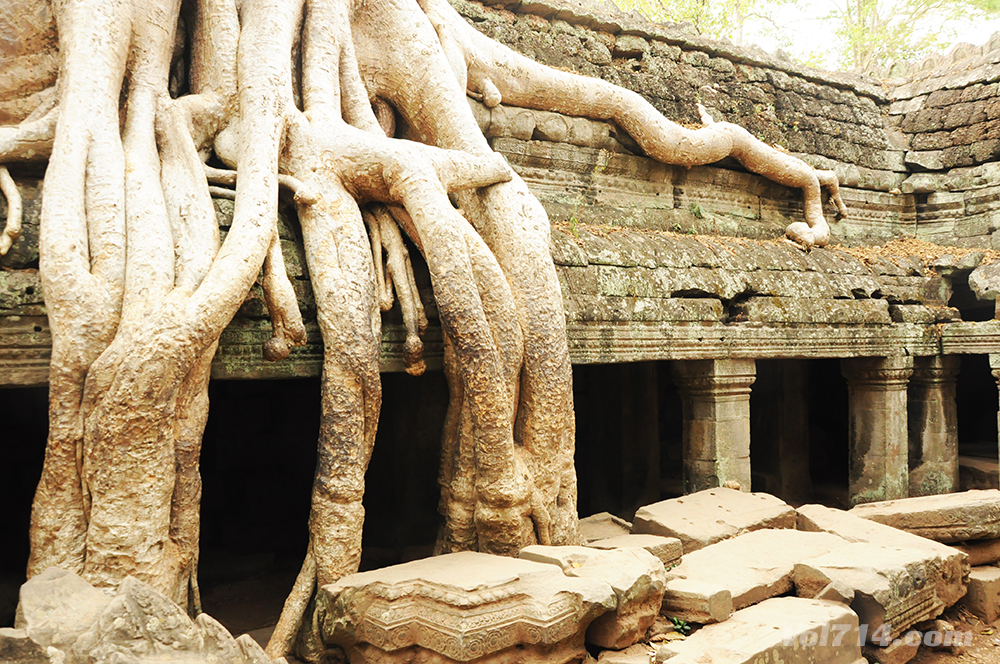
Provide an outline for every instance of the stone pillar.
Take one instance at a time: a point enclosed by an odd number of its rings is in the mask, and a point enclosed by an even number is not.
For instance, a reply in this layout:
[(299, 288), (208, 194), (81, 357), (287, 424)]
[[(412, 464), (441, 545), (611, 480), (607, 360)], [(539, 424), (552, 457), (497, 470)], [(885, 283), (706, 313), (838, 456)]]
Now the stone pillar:
[(842, 371), (849, 384), (849, 483), (850, 501), (852, 505), (869, 502), (908, 497), (908, 466), (907, 381), (912, 372), (913, 361), (911, 356), (880, 358), (851, 358), (842, 360)]
[(959, 490), (958, 440), (956, 394), (956, 379), (961, 361), (958, 356), (932, 356), (914, 358), (914, 368), (908, 392), (909, 466), (909, 496), (918, 496), (949, 493)]
[(750, 460), (750, 388), (756, 377), (755, 361), (751, 359), (706, 360), (676, 361), (673, 365), (673, 374), (681, 395), (683, 407), (684, 487), (686, 494), (724, 485), (728, 482), (737, 482), (743, 491), (751, 491)]

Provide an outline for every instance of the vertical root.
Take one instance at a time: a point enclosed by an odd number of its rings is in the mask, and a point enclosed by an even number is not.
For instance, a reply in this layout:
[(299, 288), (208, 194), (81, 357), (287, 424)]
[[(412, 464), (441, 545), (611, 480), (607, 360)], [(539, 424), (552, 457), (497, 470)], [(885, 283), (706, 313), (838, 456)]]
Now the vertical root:
[(268, 656), (273, 659), (291, 654), (306, 611), (315, 591), (317, 574), (316, 564), (312, 552), (308, 551), (291, 590), (284, 603), (280, 617), (268, 642), (265, 651)]
[(5, 228), (0, 235), (0, 256), (6, 255), (15, 240), (20, 236), (22, 221), (22, 200), (16, 184), (11, 177), (6, 167), (0, 165), (0, 191), (7, 199), (8, 210)]

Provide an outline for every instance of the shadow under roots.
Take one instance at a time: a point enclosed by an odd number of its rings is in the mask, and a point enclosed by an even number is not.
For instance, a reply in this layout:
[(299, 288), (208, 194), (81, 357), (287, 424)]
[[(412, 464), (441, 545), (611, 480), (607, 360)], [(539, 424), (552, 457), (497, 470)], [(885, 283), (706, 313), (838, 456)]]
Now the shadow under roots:
[[(211, 411), (203, 440), (202, 465), (203, 482), (200, 576), (203, 609), (236, 634), (249, 633), (265, 645), (299, 570), (308, 541), (308, 520), (320, 416), (319, 378), (285, 380), (219, 381), (210, 382)], [(441, 371), (429, 371), (419, 378), (400, 373), (382, 373), (383, 412), (367, 477), (362, 570), (377, 568), (431, 555), (440, 519), (436, 509), (440, 495), (437, 479), (440, 456), (440, 437), (447, 406), (447, 387)]]

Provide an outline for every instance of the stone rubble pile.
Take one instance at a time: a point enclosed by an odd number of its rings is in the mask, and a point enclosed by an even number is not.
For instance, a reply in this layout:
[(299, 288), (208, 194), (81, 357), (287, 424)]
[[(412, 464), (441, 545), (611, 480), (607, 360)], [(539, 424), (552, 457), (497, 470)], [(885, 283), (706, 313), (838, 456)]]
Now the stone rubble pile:
[[(1000, 618), (1000, 552), (1000, 490), (979, 491), (868, 504), (846, 511), (811, 504), (794, 509), (772, 496), (718, 488), (642, 507), (631, 524), (607, 513), (582, 520), (583, 546), (529, 546), (514, 559), (473, 552), (454, 553), (348, 576), (318, 590), (312, 644), (326, 658), (342, 655), (351, 664), (409, 664), (413, 662), (496, 664), (565, 664), (597, 660), (597, 664), (659, 664), (772, 662), (830, 664), (906, 664), (924, 647), (961, 651), (971, 637), (939, 618), (946, 608), (958, 604), (988, 623)], [(206, 614), (194, 620), (148, 586), (130, 577), (112, 597), (72, 574), (53, 568), (23, 585), (16, 629), (0, 629), (0, 662), (62, 664), (155, 661), (263, 663), (271, 662), (247, 635), (235, 639)]]
[[(455, 554), (351, 576), (321, 590), (321, 638), (327, 647), (343, 647), (351, 664), (379, 664), (413, 659), (497, 662), (536, 660), (554, 664), (596, 657), (598, 664), (723, 663), (766, 661), (860, 664), (866, 661), (903, 664), (913, 658), (920, 647), (945, 647), (960, 650), (967, 637), (939, 618), (945, 609), (961, 601), (985, 620), (997, 617), (982, 611), (983, 597), (1000, 595), (1000, 569), (991, 577), (969, 569), (970, 554), (989, 559), (1000, 546), (984, 541), (953, 546), (866, 518), (864, 508), (850, 513), (813, 504), (794, 509), (773, 496), (716, 488), (639, 508), (633, 524), (606, 513), (581, 520), (582, 546), (530, 546), (514, 561), (481, 554)], [(937, 497), (942, 513), (962, 515), (962, 500), (977, 505), (977, 525), (948, 521), (961, 534), (986, 527), (990, 506), (1000, 514), (1000, 491)], [(901, 520), (914, 519), (919, 510), (894, 502)], [(464, 650), (448, 646), (456, 639), (471, 644)], [(687, 639), (681, 632), (700, 624)]]
[(106, 594), (75, 574), (56, 568), (50, 568), (22, 585), (14, 628), (0, 628), (0, 662), (23, 664), (125, 664), (143, 662), (174, 662), (188, 664), (285, 664), (285, 659), (271, 660), (248, 634), (235, 638), (218, 622), (204, 613), (193, 619), (172, 601), (141, 581), (127, 577), (114, 595)]

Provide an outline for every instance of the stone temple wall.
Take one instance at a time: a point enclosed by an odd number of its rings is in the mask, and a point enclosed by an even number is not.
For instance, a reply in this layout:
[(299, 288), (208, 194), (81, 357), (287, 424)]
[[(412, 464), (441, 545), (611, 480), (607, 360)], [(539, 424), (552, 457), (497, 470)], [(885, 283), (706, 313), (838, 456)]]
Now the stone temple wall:
[[(1000, 165), (1000, 36), (982, 47), (960, 46), (947, 55), (930, 58), (904, 76), (884, 81), (809, 69), (752, 48), (742, 48), (686, 32), (681, 25), (655, 25), (606, 5), (599, 8), (569, 0), (516, 0), (502, 8), (461, 0), (452, 3), (476, 28), (537, 61), (600, 78), (639, 92), (670, 119), (683, 123), (697, 123), (696, 101), (704, 104), (717, 119), (738, 123), (766, 142), (782, 146), (817, 167), (836, 170), (844, 187), (851, 217), (833, 227), (833, 235), (844, 244), (873, 244), (898, 236), (914, 236), (941, 244), (981, 248), (1000, 246), (992, 237), (1000, 224)], [(798, 207), (753, 176), (735, 175), (730, 164), (721, 164), (729, 169), (724, 175), (706, 168), (660, 176), (674, 184), (675, 201), (644, 201), (643, 225), (657, 224), (648, 210), (672, 208), (675, 214), (659, 227), (753, 237), (775, 237), (786, 215), (799, 213)], [(568, 160), (542, 145), (511, 145), (510, 139), (567, 142), (565, 134), (550, 133), (551, 119), (533, 128), (505, 117), (488, 129), (497, 150), (507, 153), (512, 162), (552, 171)], [(578, 154), (571, 169), (590, 176), (586, 185), (592, 188), (608, 170), (596, 158)], [(612, 126), (605, 133), (620, 139), (625, 152), (642, 153)], [(552, 200), (545, 201), (553, 218), (573, 216), (574, 210), (559, 210)], [(585, 211), (627, 226), (613, 210)], [(755, 201), (739, 194), (754, 189), (760, 197)], [(697, 219), (684, 218), (683, 211), (695, 211)]]
[(1000, 236), (993, 237), (1000, 225), (1000, 89), (1000, 38), (999, 34), (983, 47), (959, 45), (947, 56), (928, 58), (904, 80), (894, 82), (892, 98), (885, 121), (892, 145), (905, 149), (904, 163), (912, 174), (902, 183), (901, 192), (915, 195), (918, 235), (934, 242), (959, 246), (1000, 247)]

